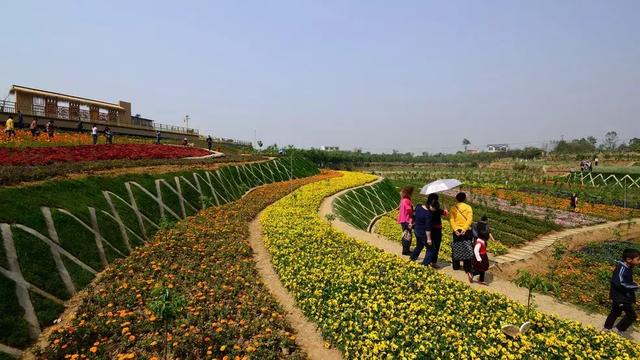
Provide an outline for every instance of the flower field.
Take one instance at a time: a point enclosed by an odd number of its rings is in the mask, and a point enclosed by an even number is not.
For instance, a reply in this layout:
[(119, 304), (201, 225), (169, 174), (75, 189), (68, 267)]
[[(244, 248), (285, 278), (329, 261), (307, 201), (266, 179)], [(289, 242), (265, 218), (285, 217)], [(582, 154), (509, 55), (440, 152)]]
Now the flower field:
[[(8, 139), (4, 134), (4, 127), (0, 126), (0, 147), (22, 148), (29, 147), (44, 147), (67, 146), (88, 145), (92, 144), (92, 138), (89, 132), (85, 132), (81, 133), (77, 132), (56, 131), (53, 139), (50, 142), (46, 133), (42, 131), (39, 137), (33, 138), (29, 130), (16, 129), (16, 138)], [(148, 138), (125, 136), (127, 135), (116, 135), (117, 143), (130, 143), (148, 144), (153, 141)], [(101, 133), (99, 137), (99, 142), (104, 143), (105, 141), (104, 137)]]
[[(588, 310), (606, 314), (610, 311), (611, 303), (609, 297), (609, 292), (611, 277), (615, 262), (619, 260), (624, 248), (634, 248), (640, 250), (640, 240), (630, 241), (611, 240), (606, 242), (594, 242), (577, 249), (565, 251), (552, 261), (548, 270), (543, 274), (544, 278), (550, 285), (548, 293), (562, 301), (575, 304)], [(634, 267), (634, 277), (640, 276), (640, 269)]]
[[(492, 197), (496, 197), (508, 200), (516, 204), (523, 204), (562, 210), (569, 210), (569, 198), (558, 198), (553, 196), (542, 194), (531, 194), (513, 190), (497, 188), (478, 187), (473, 190), (476, 194)], [(612, 220), (621, 220), (630, 217), (635, 217), (640, 216), (640, 210), (626, 209), (616, 206), (583, 202), (579, 202), (576, 212), (587, 215)]]
[(207, 150), (196, 148), (148, 144), (115, 144), (113, 145), (91, 145), (25, 148), (14, 148), (0, 147), (0, 165), (41, 165), (64, 162), (73, 162), (107, 160), (124, 159), (163, 159), (204, 156), (210, 154)]
[(296, 347), (293, 331), (284, 318), (285, 314), (260, 281), (248, 241), (248, 224), (261, 209), (300, 185), (334, 176), (327, 174), (314, 177), (268, 185), (256, 189), (240, 200), (218, 207), (207, 209), (177, 224), (175, 228), (159, 232), (152, 243), (138, 249), (129, 256), (110, 267), (90, 289), (90, 295), (82, 303), (72, 324), (62, 328), (50, 337), (48, 346), (41, 350), (41, 358), (60, 359), (68, 357), (158, 359), (163, 357), (164, 323), (152, 309), (154, 288), (164, 287), (186, 300), (185, 306), (167, 326), (169, 358), (193, 359), (198, 358), (249, 358), (262, 359), (307, 357)]
[[(290, 160), (275, 159), (270, 161), (221, 167), (211, 171), (193, 171), (171, 172), (159, 175), (137, 174), (114, 177), (98, 176), (77, 180), (51, 181), (25, 187), (0, 188), (0, 227), (4, 244), (0, 249), (0, 344), (19, 349), (27, 347), (44, 328), (51, 325), (63, 310), (65, 302), (85, 287), (103, 270), (154, 238), (156, 232), (205, 208), (222, 205), (238, 200), (252, 187), (294, 178), (316, 175), (319, 170), (303, 158)], [(0, 345), (0, 360), (4, 356)]]
[[(397, 210), (389, 213), (379, 219), (374, 226), (375, 233), (379, 234), (389, 239), (397, 242), (401, 242), (402, 230), (396, 221), (398, 214)], [(448, 221), (443, 219), (442, 224), (443, 237), (440, 250), (440, 257), (447, 262), (451, 257), (451, 245), (452, 237), (451, 235), (453, 232)], [(501, 255), (507, 253), (508, 248), (500, 242), (492, 241), (488, 245), (488, 251), (494, 255)], [(411, 245), (414, 246), (416, 242), (415, 236)]]
[(273, 257), (272, 261), (283, 283), (295, 297), (298, 305), (309, 318), (318, 324), (324, 336), (344, 352), (345, 358), (429, 358), (437, 354), (442, 358), (460, 359), (493, 358), (527, 359), (532, 358), (634, 359), (640, 357), (640, 346), (620, 337), (533, 311), (531, 320), (533, 325), (531, 331), (515, 339), (509, 338), (499, 330), (505, 323), (522, 323), (525, 319), (526, 308), (499, 295), (473, 289), (433, 270), (383, 252), (333, 229), (329, 224), (318, 217), (317, 209), (324, 198), (343, 189), (370, 182), (373, 177), (363, 174), (346, 173), (341, 177), (306, 185), (267, 208), (261, 218), (265, 242)]
[[(575, 227), (591, 225), (604, 222), (604, 219), (567, 210), (551, 209), (544, 207), (517, 203), (497, 197), (483, 195), (475, 192), (475, 187), (471, 192), (467, 194), (469, 202), (480, 204), (484, 207), (492, 208), (525, 216), (544, 221), (551, 221), (556, 224), (563, 227)], [(449, 196), (455, 197), (457, 190), (444, 192)]]

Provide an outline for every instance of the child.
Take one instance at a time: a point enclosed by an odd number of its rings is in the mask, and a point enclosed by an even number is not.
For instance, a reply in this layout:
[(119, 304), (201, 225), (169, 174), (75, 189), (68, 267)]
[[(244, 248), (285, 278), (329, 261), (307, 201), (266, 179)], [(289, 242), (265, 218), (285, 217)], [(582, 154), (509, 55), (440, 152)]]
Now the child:
[(610, 331), (613, 327), (615, 320), (625, 311), (625, 316), (618, 323), (614, 331), (619, 334), (627, 330), (636, 319), (637, 317), (633, 307), (635, 303), (636, 299), (635, 293), (638, 289), (638, 284), (633, 282), (633, 267), (640, 264), (640, 251), (633, 249), (624, 249), (622, 256), (622, 261), (618, 262), (613, 272), (611, 282), (610, 297), (612, 301), (612, 306), (611, 311), (606, 320), (604, 326), (605, 331)]
[(474, 269), (473, 276), (479, 275), (479, 282), (484, 285), (487, 285), (485, 281), (485, 273), (489, 267), (489, 262), (487, 254), (487, 243), (490, 237), (490, 233), (487, 216), (483, 216), (480, 221), (473, 226), (473, 232), (475, 239), (474, 250), (473, 267)]

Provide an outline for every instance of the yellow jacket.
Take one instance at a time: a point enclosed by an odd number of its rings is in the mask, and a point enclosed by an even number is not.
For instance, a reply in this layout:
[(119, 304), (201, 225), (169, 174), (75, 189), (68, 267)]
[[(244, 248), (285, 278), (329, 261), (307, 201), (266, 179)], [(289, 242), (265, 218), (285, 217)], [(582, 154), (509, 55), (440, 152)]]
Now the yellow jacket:
[(465, 231), (470, 230), (473, 219), (473, 212), (471, 207), (467, 204), (458, 202), (458, 203), (450, 208), (450, 224), (453, 231), (460, 230)]
[(6, 122), (5, 126), (5, 130), (14, 130), (14, 123), (12, 119), (8, 119)]

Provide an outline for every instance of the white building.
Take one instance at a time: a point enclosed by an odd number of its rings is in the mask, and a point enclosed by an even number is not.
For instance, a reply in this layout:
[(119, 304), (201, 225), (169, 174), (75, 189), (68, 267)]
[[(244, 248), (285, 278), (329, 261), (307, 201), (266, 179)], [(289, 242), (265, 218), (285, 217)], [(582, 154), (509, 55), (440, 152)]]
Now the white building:
[(337, 146), (322, 146), (321, 145), (320, 150), (325, 151), (339, 151), (339, 147)]
[(507, 144), (488, 144), (487, 147), (487, 151), (490, 152), (505, 152), (509, 150), (509, 145)]

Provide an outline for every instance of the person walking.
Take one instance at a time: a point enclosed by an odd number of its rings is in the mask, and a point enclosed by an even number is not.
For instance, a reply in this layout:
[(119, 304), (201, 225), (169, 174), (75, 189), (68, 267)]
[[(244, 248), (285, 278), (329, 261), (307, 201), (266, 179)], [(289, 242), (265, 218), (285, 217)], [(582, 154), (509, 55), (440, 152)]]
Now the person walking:
[(465, 203), (467, 195), (463, 192), (459, 192), (456, 196), (457, 203), (451, 207), (449, 211), (450, 217), (450, 223), (453, 230), (452, 249), (452, 266), (454, 270), (460, 270), (460, 261), (462, 261), (464, 270), (467, 275), (469, 282), (473, 282), (472, 275), (472, 265), (471, 260), (473, 256), (473, 243), (471, 231), (471, 227), (473, 216), (473, 212), (471, 207)]
[(50, 142), (54, 137), (55, 133), (55, 127), (54, 122), (53, 120), (49, 120), (45, 126), (48, 137), (48, 141)]
[(595, 166), (597, 167), (599, 165), (599, 161), (598, 157), (595, 157), (594, 162)]
[(111, 130), (107, 125), (104, 130), (104, 134), (106, 141), (107, 144), (112, 144), (113, 134)]
[(417, 205), (414, 210), (413, 227), (416, 239), (416, 246), (410, 256), (410, 260), (413, 261), (417, 260), (425, 246), (430, 246), (432, 243), (432, 234), (431, 213), (429, 205), (425, 204)]
[(98, 141), (98, 129), (96, 125), (94, 124), (93, 124), (91, 129), (91, 133), (93, 145), (96, 145)]
[(448, 212), (442, 209), (438, 200), (438, 196), (435, 194), (431, 194), (436, 196), (431, 199), (432, 200), (427, 199), (431, 215), (431, 231), (430, 235), (431, 241), (427, 241), (427, 250), (423, 265), (428, 265), (437, 269), (441, 267), (437, 264), (442, 238), (442, 216), (447, 216)]
[(39, 136), (38, 128), (37, 119), (34, 118), (30, 124), (29, 128), (32, 136), (32, 138), (37, 138), (38, 134)]
[(14, 126), (14, 121), (12, 116), (9, 116), (5, 123), (5, 128), (4, 130), (6, 135), (8, 139), (15, 138), (16, 134)]
[(23, 115), (20, 110), (18, 110), (17, 117), (18, 117), (17, 126), (18, 129), (23, 129), (24, 127), (24, 120)]
[(206, 140), (209, 152), (210, 151), (212, 151), (213, 140), (211, 136), (209, 134)]
[(401, 189), (400, 194), (401, 198), (399, 206), (399, 214), (397, 220), (398, 224), (400, 224), (403, 232), (402, 239), (402, 255), (411, 255), (410, 249), (412, 238), (411, 230), (413, 222), (413, 207), (411, 199), (413, 192), (413, 186), (406, 186)]
[(610, 298), (612, 303), (611, 310), (605, 321), (604, 327), (605, 331), (611, 331), (617, 318), (624, 312), (626, 314), (617, 324), (614, 331), (619, 334), (624, 333), (633, 323), (637, 318), (634, 308), (636, 300), (636, 292), (639, 288), (638, 284), (633, 282), (633, 267), (640, 265), (640, 252), (635, 249), (625, 249), (622, 254), (622, 261), (618, 261), (612, 275), (611, 279)]
[(156, 144), (158, 144), (159, 145), (161, 141), (161, 135), (160, 131), (156, 131)]
[(479, 275), (479, 282), (484, 285), (488, 285), (485, 281), (485, 274), (489, 267), (489, 262), (487, 252), (487, 245), (490, 238), (490, 230), (487, 217), (483, 216), (480, 221), (474, 224), (472, 232), (475, 239), (474, 248), (474, 256), (472, 260), (473, 270), (473, 276)]
[(575, 212), (577, 209), (578, 198), (576, 193), (572, 193), (571, 197), (570, 198), (570, 206), (571, 210)]
[(80, 133), (82, 133), (84, 129), (83, 128), (83, 124), (82, 120), (79, 120), (77, 124), (77, 131)]

